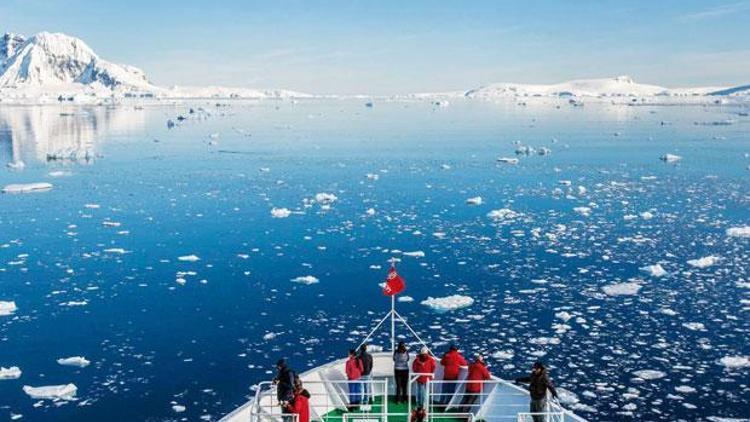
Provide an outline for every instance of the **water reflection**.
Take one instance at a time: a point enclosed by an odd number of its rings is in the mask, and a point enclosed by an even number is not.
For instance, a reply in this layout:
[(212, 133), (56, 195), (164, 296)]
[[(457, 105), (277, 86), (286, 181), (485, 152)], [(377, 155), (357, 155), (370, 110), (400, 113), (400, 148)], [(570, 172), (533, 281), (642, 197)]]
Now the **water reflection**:
[(101, 144), (107, 135), (139, 129), (143, 127), (145, 121), (144, 112), (130, 107), (59, 107), (38, 106), (34, 107), (0, 107), (0, 160), (10, 168), (19, 170), (33, 163), (91, 164), (99, 157)]

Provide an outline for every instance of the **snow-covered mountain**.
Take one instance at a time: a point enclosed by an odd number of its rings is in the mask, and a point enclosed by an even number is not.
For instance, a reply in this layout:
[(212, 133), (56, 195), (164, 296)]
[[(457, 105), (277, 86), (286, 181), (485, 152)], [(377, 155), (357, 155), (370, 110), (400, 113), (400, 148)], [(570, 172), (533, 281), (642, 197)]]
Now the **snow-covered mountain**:
[(6, 33), (0, 46), (4, 59), (0, 67), (0, 88), (25, 88), (62, 87), (73, 84), (77, 84), (112, 90), (153, 90), (157, 89), (148, 80), (142, 70), (131, 66), (120, 65), (101, 59), (82, 40), (59, 33), (42, 32), (26, 39), (22, 36)]
[(292, 98), (307, 97), (311, 95), (285, 90), (259, 90), (244, 88), (212, 87), (159, 87), (150, 82), (143, 71), (133, 66), (117, 64), (102, 59), (82, 40), (65, 34), (42, 32), (27, 39), (21, 35), (6, 33), (0, 42), (0, 101), (48, 100), (56, 101), (58, 97), (83, 101), (97, 101), (102, 98), (123, 97), (198, 98)]
[(588, 97), (618, 97), (629, 96), (638, 97), (661, 96), (702, 96), (725, 88), (717, 87), (679, 88), (672, 89), (660, 86), (636, 83), (633, 79), (627, 76), (619, 76), (612, 78), (575, 80), (557, 84), (540, 85), (526, 84), (500, 83), (492, 84), (467, 91), (464, 95), (470, 98), (491, 98), (515, 96), (565, 96)]

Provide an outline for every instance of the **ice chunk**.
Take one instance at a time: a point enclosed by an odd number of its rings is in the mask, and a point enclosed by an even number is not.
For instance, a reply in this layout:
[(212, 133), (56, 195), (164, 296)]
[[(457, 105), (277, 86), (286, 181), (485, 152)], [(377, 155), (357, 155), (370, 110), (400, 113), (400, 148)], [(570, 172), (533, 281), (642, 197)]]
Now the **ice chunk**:
[(333, 203), (338, 200), (337, 196), (333, 194), (329, 193), (317, 193), (315, 196), (315, 201), (320, 204), (323, 205), (329, 205)]
[(419, 258), (425, 257), (425, 253), (422, 251), (413, 251), (411, 252), (403, 252), (403, 255), (406, 256), (412, 257)]
[(498, 360), (509, 360), (513, 358), (514, 356), (514, 352), (510, 350), (507, 350), (503, 351), (497, 351), (492, 354), (492, 358)]
[(501, 157), (497, 158), (498, 163), (499, 162), (512, 165), (515, 165), (519, 163), (519, 159), (517, 158), (504, 157)]
[(277, 208), (273, 207), (271, 211), (271, 216), (274, 218), (286, 218), (290, 216), (291, 215), (291, 211), (289, 209), (285, 208)]
[(602, 287), (602, 291), (609, 296), (632, 295), (637, 295), (642, 286), (640, 284), (633, 282), (626, 282), (624, 283), (617, 283), (609, 285)]
[(569, 321), (572, 317), (573, 316), (569, 313), (565, 311), (562, 311), (555, 313), (555, 317), (564, 321), (565, 322)]
[(71, 356), (73, 357), (63, 358), (57, 359), (57, 363), (64, 366), (74, 366), (82, 368), (87, 367), (91, 362), (85, 358), (81, 356)]
[(189, 255), (177, 257), (179, 261), (188, 262), (195, 262), (200, 260), (200, 258), (196, 255), (193, 254)]
[(176, 413), (181, 413), (186, 411), (186, 407), (182, 405), (178, 405), (176, 404), (172, 406), (172, 410)]
[(5, 186), (2, 190), (3, 193), (26, 193), (38, 191), (47, 191), (53, 188), (52, 183), (40, 182), (35, 183), (19, 184), (10, 184)]
[(695, 322), (686, 322), (688, 323), (683, 323), (682, 326), (690, 330), (695, 331), (700, 331), (705, 329), (705, 327), (703, 323)]
[(577, 207), (573, 208), (573, 211), (580, 215), (584, 217), (587, 217), (591, 215), (591, 211), (592, 211), (590, 207), (585, 207), (581, 206), (583, 207)]
[(77, 387), (71, 383), (70, 384), (60, 385), (55, 385), (36, 387), (32, 387), (27, 385), (23, 387), (23, 391), (32, 398), (37, 399), (64, 400), (74, 400), (77, 391)]
[(311, 275), (306, 275), (308, 276), (301, 276), (291, 279), (292, 282), (308, 285), (310, 285), (315, 284), (319, 282), (319, 279)]
[(639, 370), (633, 372), (633, 375), (644, 380), (653, 380), (662, 378), (666, 376), (666, 373), (656, 370)]
[(468, 296), (458, 295), (451, 295), (451, 296), (435, 298), (429, 297), (421, 302), (421, 304), (429, 307), (434, 310), (443, 312), (450, 311), (471, 306), (474, 302), (474, 299)]
[(730, 237), (750, 238), (750, 226), (744, 226), (740, 227), (736, 227), (728, 228), (726, 231), (726, 235)]
[(475, 196), (477, 197), (468, 198), (466, 201), (467, 204), (472, 205), (480, 205), (484, 202), (483, 201), (481, 196)]
[(676, 162), (682, 159), (682, 157), (677, 155), (667, 153), (660, 157), (661, 160), (669, 163)]
[(724, 366), (728, 369), (733, 369), (750, 367), (750, 356), (725, 356), (719, 360), (719, 363)]
[(19, 367), (15, 366), (12, 366), (8, 368), (0, 367), (0, 380), (18, 379), (23, 374)]
[(716, 264), (722, 259), (717, 256), (707, 256), (701, 258), (689, 260), (688, 259), (687, 264), (693, 267), (700, 268), (706, 268)]
[(520, 214), (510, 209), (506, 208), (501, 209), (493, 210), (488, 213), (487, 216), (489, 218), (496, 221), (509, 220), (513, 219), (519, 216)]
[(399, 302), (407, 303), (412, 302), (414, 301), (413, 297), (409, 296), (399, 296), (398, 299)]
[(13, 314), (17, 309), (16, 303), (13, 301), (0, 301), (0, 316), (7, 316)]
[(666, 270), (659, 264), (657, 262), (657, 264), (645, 266), (640, 268), (641, 271), (650, 275), (654, 277), (661, 277), (667, 274)]

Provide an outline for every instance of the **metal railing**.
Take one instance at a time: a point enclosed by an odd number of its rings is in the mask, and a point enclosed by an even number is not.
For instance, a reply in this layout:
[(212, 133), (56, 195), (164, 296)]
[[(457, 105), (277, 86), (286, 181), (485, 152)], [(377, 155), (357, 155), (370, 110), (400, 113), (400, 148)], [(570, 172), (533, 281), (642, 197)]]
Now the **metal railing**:
[[(307, 381), (302, 384), (310, 395), (309, 401), (310, 419), (314, 421), (333, 422), (348, 422), (348, 417), (358, 416), (358, 419), (377, 419), (383, 421), (387, 420), (388, 410), (388, 378), (373, 380), (331, 380)], [(276, 397), (277, 390), (275, 385), (269, 381), (260, 383), (250, 410), (250, 422), (297, 422), (298, 415), (284, 413)], [(369, 399), (373, 399), (374, 404), (363, 403), (365, 386), (369, 388)], [(379, 397), (383, 399), (379, 402), (375, 399)]]
[(565, 422), (565, 412), (538, 412), (534, 413), (530, 412), (525, 412), (523, 413), (519, 413), (517, 417), (517, 422)]

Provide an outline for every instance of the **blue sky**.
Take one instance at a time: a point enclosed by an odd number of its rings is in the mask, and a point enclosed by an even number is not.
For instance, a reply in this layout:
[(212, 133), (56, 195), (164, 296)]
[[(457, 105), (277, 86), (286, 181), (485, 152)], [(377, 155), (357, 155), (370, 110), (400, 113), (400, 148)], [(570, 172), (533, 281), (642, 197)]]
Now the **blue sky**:
[(643, 1), (426, 1), (254, 1), (77, 0), (2, 0), (0, 4), (1, 30), (30, 34), (42, 31), (64, 32), (84, 39), (102, 58), (141, 67), (155, 84), (206, 85), (210, 84), (270, 88), (285, 88), (318, 93), (360, 93), (383, 94), (466, 89), (493, 82), (551, 83), (576, 78), (604, 77), (628, 74), (640, 82), (672, 86), (695, 85), (730, 85), (750, 83), (750, 1), (705, 1), (673, 0)]

